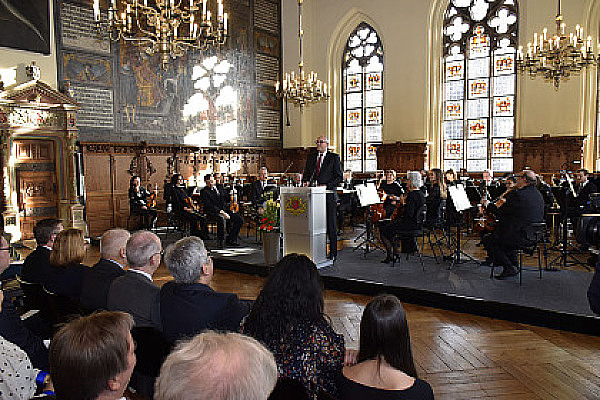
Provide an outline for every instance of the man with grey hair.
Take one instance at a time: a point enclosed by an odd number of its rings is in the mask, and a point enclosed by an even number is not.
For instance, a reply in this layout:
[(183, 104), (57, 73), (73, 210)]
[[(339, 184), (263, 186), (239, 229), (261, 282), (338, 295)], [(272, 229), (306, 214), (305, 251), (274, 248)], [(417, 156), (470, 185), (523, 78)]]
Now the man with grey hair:
[(194, 237), (186, 237), (168, 247), (164, 257), (165, 264), (175, 279), (163, 285), (160, 292), (160, 309), (163, 331), (168, 340), (175, 341), (183, 337), (190, 337), (206, 329), (237, 330), (243, 317), (248, 314), (251, 303), (239, 300), (236, 294), (215, 292), (209, 285), (213, 276), (213, 263), (201, 239)]
[(125, 274), (124, 268), (127, 264), (126, 253), (126, 244), (131, 235), (127, 230), (121, 229), (112, 229), (105, 232), (100, 239), (100, 260), (91, 268), (85, 271), (82, 283), (82, 289), (80, 299), (80, 303), (87, 309), (91, 311), (107, 309), (107, 301), (108, 291), (113, 280)]
[[(381, 239), (385, 246), (387, 257), (381, 262), (386, 263), (392, 262), (396, 256), (393, 252), (393, 242), (396, 235), (406, 232), (412, 232), (421, 229), (424, 217), (425, 196), (421, 189), (422, 183), (422, 178), (419, 171), (409, 171), (407, 174), (408, 187), (406, 196), (401, 197), (400, 203), (404, 204), (402, 215), (386, 224), (380, 226), (380, 233)], [(402, 239), (402, 253), (414, 253), (417, 249), (415, 248), (416, 242), (413, 237), (408, 236)]]
[(123, 276), (114, 279), (108, 292), (107, 305), (108, 310), (124, 311), (132, 315), (134, 319), (136, 327), (151, 327), (161, 330), (159, 300), (160, 289), (152, 282), (152, 276), (159, 266), (161, 261), (162, 247), (160, 240), (154, 233), (147, 231), (140, 231), (133, 234), (128, 240), (126, 246), (126, 257), (130, 267)]
[(180, 343), (164, 362), (155, 387), (154, 400), (266, 400), (275, 386), (277, 379), (277, 366), (273, 356), (264, 346), (254, 339), (238, 333), (218, 333), (209, 331), (199, 335), (188, 341)]

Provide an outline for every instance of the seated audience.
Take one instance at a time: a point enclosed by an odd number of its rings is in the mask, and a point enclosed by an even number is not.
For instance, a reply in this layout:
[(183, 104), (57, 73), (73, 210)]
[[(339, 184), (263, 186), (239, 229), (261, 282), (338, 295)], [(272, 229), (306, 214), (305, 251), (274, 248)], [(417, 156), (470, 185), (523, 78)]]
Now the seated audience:
[(357, 364), (344, 367), (339, 379), (339, 400), (400, 399), (426, 400), (434, 398), (432, 389), (428, 383), (417, 378), (417, 374), (413, 360), (408, 325), (405, 313), (400, 302), (394, 295), (381, 295), (372, 300), (365, 308), (360, 325), (360, 340)]
[(105, 232), (100, 239), (100, 261), (84, 273), (80, 302), (87, 310), (96, 310), (107, 309), (107, 297), (110, 286), (114, 279), (125, 274), (124, 268), (127, 264), (126, 253), (126, 244), (131, 235), (128, 231), (121, 229), (112, 229)]
[(273, 352), (278, 366), (280, 377), (295, 379), (303, 383), (310, 395), (315, 396), (320, 390), (332, 395), (338, 394), (334, 378), (341, 370), (345, 358), (344, 337), (335, 332), (324, 315), (324, 306), (321, 280), (315, 264), (305, 255), (289, 254), (279, 261), (271, 275), (267, 279), (250, 312), (243, 325), (243, 332), (257, 339)]
[(215, 291), (209, 286), (213, 276), (213, 263), (201, 239), (194, 237), (188, 237), (180, 240), (166, 250), (164, 261), (166, 266), (174, 277), (174, 281), (165, 283), (160, 292), (160, 311), (163, 329), (166, 338), (173, 342), (185, 336), (190, 337), (206, 329), (238, 331), (242, 318), (248, 314), (250, 308), (248, 303), (241, 302), (236, 295), (231, 293), (220, 293)]
[(47, 281), (51, 271), (49, 258), (54, 241), (59, 232), (63, 230), (62, 220), (49, 218), (41, 220), (34, 226), (33, 231), (34, 236), (37, 245), (36, 249), (29, 254), (24, 261), (21, 278), (28, 283), (38, 283), (44, 285)]
[(154, 400), (266, 400), (276, 384), (277, 378), (277, 366), (272, 354), (261, 344), (253, 338), (236, 333), (218, 333), (209, 331), (199, 335), (188, 341), (180, 343), (164, 362), (155, 389)]
[(132, 337), (130, 332), (133, 326), (133, 321), (130, 315), (120, 312), (108, 312), (104, 311), (80, 318), (65, 325), (54, 336), (50, 345), (50, 356), (51, 374), (57, 400), (91, 400), (95, 399), (110, 400), (121, 399), (127, 386), (136, 362)]
[[(47, 370), (48, 366), (48, 353), (42, 339), (29, 330), (21, 319), (10, 299), (4, 298), (2, 290), (0, 293), (0, 336), (25, 351), (34, 367)], [(0, 232), (0, 274), (8, 267), (10, 260), (7, 241)]]
[(140, 231), (133, 234), (126, 243), (126, 254), (129, 268), (124, 275), (114, 279), (109, 289), (107, 300), (107, 306), (109, 310), (123, 311), (131, 314), (134, 319), (136, 327), (152, 327), (161, 331), (159, 300), (160, 290), (153, 282), (152, 276), (159, 266), (161, 261), (162, 247), (160, 240), (155, 234), (148, 231)]
[(81, 264), (85, 256), (86, 250), (83, 232), (75, 228), (67, 228), (59, 233), (56, 237), (53, 244), (53, 249), (50, 255), (51, 272), (44, 287), (55, 294), (64, 296), (75, 302), (79, 302), (84, 272), (89, 268)]

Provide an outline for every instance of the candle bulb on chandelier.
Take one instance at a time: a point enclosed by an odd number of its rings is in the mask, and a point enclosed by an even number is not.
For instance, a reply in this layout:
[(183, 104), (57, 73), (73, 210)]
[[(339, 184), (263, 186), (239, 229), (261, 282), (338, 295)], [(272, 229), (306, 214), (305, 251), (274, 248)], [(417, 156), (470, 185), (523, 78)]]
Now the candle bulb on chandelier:
[(202, 3), (202, 18), (203, 22), (206, 21), (207, 5), (207, 1), (209, 0), (203, 0)]
[(227, 35), (228, 27), (228, 13), (224, 13), (224, 35)]
[(93, 6), (94, 16), (94, 20), (97, 22), (101, 21), (100, 20), (100, 13), (99, 4), (99, 0), (94, 0)]

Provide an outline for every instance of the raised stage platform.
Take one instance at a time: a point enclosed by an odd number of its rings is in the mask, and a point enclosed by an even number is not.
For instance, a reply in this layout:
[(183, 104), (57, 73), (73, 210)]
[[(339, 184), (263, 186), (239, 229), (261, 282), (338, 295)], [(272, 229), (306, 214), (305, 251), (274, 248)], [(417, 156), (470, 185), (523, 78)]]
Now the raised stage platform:
[[(448, 261), (437, 263), (432, 257), (424, 257), (425, 271), (423, 271), (417, 258), (403, 259), (395, 267), (380, 262), (384, 255), (380, 251), (363, 256), (362, 252), (353, 252), (351, 247), (339, 251), (339, 257), (334, 265), (320, 269), (326, 288), (352, 293), (371, 295), (382, 293), (393, 293), (406, 302), (512, 321), (589, 334), (600, 335), (600, 319), (593, 314), (589, 308), (586, 293), (592, 277), (590, 272), (569, 270), (553, 271), (543, 271), (543, 278), (539, 279), (537, 270), (525, 270), (523, 277), (523, 284), (519, 285), (518, 277), (500, 281), (490, 278), (490, 269), (471, 262), (458, 265), (450, 270)], [(262, 252), (252, 239), (242, 241), (242, 247), (212, 251), (215, 267), (253, 274), (267, 275), (270, 268), (263, 263)]]

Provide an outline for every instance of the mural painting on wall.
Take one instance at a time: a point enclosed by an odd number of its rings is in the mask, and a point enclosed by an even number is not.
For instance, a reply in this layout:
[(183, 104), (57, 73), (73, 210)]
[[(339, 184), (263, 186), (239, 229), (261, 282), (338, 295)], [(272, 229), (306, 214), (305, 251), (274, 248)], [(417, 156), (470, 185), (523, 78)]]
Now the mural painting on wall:
[(48, 0), (0, 0), (0, 46), (35, 52), (45, 54), (50, 54), (50, 25), (49, 4)]
[(63, 56), (64, 80), (97, 84), (105, 86), (112, 86), (112, 64), (110, 59), (88, 55), (88, 54), (64, 52)]

